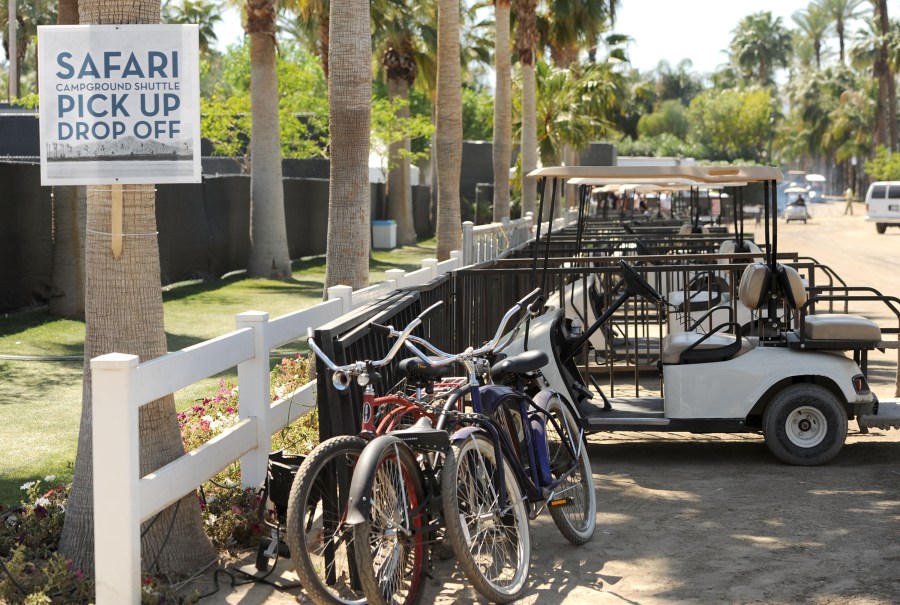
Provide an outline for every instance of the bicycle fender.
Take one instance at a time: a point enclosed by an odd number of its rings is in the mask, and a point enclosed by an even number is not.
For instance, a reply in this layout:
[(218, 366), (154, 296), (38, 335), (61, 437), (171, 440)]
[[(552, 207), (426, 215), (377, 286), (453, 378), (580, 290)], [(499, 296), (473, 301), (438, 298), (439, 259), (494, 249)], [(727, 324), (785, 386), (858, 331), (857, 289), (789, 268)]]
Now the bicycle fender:
[(377, 466), (383, 452), (388, 449), (396, 446), (400, 456), (406, 456), (408, 460), (416, 468), (414, 457), (409, 448), (403, 441), (391, 435), (384, 435), (376, 438), (366, 445), (361, 454), (354, 469), (349, 492), (346, 523), (350, 525), (356, 525), (367, 521), (370, 517), (372, 503), (370, 495), (372, 490)]
[(533, 397), (533, 401), (537, 406), (546, 411), (548, 406), (548, 403), (552, 396), (557, 396), (561, 401), (565, 401), (562, 395), (554, 390), (546, 389), (539, 392)]
[(478, 426), (466, 426), (453, 433), (450, 437), (451, 442), (459, 442), (469, 438), (476, 433), (480, 433), (487, 434), (487, 432), (482, 428)]

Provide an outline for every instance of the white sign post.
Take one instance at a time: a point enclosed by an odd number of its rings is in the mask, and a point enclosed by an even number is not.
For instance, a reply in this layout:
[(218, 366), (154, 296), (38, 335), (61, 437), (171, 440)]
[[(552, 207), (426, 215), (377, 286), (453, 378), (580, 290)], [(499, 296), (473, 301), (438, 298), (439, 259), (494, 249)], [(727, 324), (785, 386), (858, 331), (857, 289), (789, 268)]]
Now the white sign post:
[(194, 25), (77, 25), (39, 27), (41, 181), (43, 185), (66, 185), (192, 183), (201, 182), (199, 92), (199, 60), (198, 27)]

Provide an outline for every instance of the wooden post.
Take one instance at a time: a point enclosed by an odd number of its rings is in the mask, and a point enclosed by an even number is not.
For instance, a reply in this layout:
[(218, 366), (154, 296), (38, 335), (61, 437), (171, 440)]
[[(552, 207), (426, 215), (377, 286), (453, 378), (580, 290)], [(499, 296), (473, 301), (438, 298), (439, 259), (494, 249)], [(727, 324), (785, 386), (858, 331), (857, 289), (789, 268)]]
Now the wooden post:
[(95, 554), (96, 600), (98, 604), (140, 603), (140, 579), (139, 432), (138, 408), (131, 394), (132, 373), (137, 368), (139, 359), (136, 355), (113, 353), (91, 359), (92, 385), (93, 492)]
[(266, 337), (266, 330), (269, 314), (261, 311), (247, 311), (236, 316), (237, 329), (252, 328), (254, 336), (254, 357), (238, 365), (238, 383), (240, 390), (240, 401), (239, 414), (241, 419), (255, 417), (257, 430), (257, 447), (241, 458), (241, 484), (243, 488), (260, 488), (265, 481), (267, 470), (268, 456), (271, 449), (271, 433), (269, 427), (270, 390), (269, 349)]
[(111, 187), (111, 246), (114, 259), (118, 259), (121, 255), (123, 247), (123, 185), (114, 183)]

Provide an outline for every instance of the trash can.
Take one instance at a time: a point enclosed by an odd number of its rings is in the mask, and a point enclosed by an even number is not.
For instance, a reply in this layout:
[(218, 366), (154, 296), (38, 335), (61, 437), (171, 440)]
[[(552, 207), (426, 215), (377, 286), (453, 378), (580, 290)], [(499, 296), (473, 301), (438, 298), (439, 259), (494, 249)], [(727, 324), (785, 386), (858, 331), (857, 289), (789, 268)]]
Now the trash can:
[(374, 220), (372, 223), (372, 245), (374, 249), (394, 249), (396, 246), (396, 221), (392, 220)]

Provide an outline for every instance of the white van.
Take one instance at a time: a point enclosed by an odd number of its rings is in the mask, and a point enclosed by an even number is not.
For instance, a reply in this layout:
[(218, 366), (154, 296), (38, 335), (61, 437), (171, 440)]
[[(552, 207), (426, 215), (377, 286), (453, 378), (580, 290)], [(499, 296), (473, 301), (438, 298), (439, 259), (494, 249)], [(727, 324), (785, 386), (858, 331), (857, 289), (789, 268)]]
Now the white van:
[(874, 222), (878, 233), (883, 234), (888, 226), (900, 226), (900, 181), (880, 181), (871, 184), (865, 197), (867, 213), (866, 220), (870, 222)]

